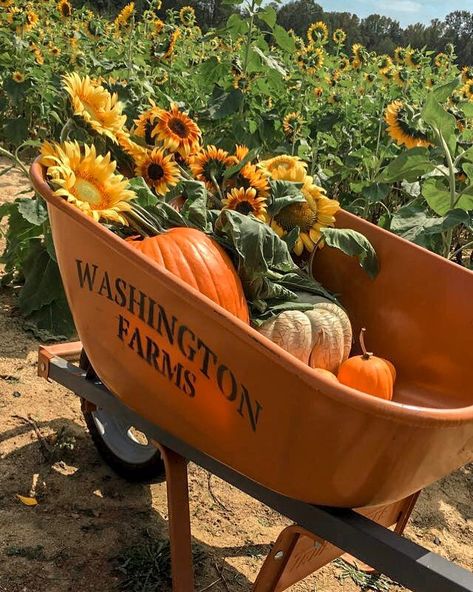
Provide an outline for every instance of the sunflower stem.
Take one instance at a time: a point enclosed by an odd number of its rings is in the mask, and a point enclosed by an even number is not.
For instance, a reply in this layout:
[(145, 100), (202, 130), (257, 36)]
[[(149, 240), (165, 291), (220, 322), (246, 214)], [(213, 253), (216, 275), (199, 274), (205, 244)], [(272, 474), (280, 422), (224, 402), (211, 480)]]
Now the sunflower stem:
[(60, 144), (64, 143), (69, 136), (68, 135), (73, 123), (73, 119), (71, 116), (66, 122), (62, 129), (60, 133)]
[[(442, 133), (438, 128), (433, 128), (439, 140), (445, 155), (448, 167), (449, 175), (450, 203), (450, 209), (454, 209), (457, 201), (456, 189), (455, 170), (452, 155), (445, 139)], [(453, 235), (453, 228), (443, 233), (444, 243), (444, 256), (448, 258), (451, 250)]]
[(29, 173), (28, 171), (18, 156), (1, 147), (0, 148), (0, 155), (1, 155), (12, 161), (17, 168), (21, 170), (21, 171), (25, 176), (29, 178)]
[(211, 180), (215, 187), (218, 193), (220, 203), (219, 204), (220, 208), (222, 204), (221, 202), (222, 202), (224, 198), (220, 187), (216, 180), (215, 176), (211, 173), (210, 176)]
[[(250, 18), (245, 47), (244, 60), (242, 68), (243, 77), (246, 81), (246, 77), (249, 59), (249, 53), (251, 45), (254, 25), (255, 12), (256, 0), (251, 0), (251, 3), (249, 7), (249, 12)], [(245, 101), (245, 92), (243, 92), (243, 98), (240, 104), (239, 113), (241, 117), (244, 113)]]

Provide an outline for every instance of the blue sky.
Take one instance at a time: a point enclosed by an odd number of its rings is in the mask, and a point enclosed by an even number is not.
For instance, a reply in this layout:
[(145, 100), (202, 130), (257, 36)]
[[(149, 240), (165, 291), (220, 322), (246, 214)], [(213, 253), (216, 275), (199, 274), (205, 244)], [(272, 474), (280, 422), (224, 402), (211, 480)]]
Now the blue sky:
[(403, 26), (417, 22), (429, 23), (434, 18), (442, 18), (450, 12), (457, 10), (473, 10), (473, 0), (316, 0), (326, 11), (341, 11), (354, 13), (361, 17), (374, 13), (385, 15), (400, 21)]

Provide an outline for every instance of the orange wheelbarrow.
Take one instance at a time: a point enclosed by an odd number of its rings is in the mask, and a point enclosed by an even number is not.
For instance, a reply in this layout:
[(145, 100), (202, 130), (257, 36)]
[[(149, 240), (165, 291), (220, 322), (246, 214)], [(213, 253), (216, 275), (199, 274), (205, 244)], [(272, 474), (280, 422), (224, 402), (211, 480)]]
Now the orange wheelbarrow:
[[(194, 461), (291, 518), (297, 525), (282, 532), (253, 588), (259, 591), (283, 590), (346, 550), (415, 591), (473, 591), (473, 576), (386, 529), (392, 525), (401, 533), (419, 490), (473, 459), (473, 368), (469, 338), (473, 324), (473, 273), (342, 211), (336, 223), (363, 232), (376, 247), (382, 270), (373, 282), (359, 268), (356, 262), (328, 248), (316, 255), (313, 274), (327, 287), (340, 294), (356, 330), (365, 325), (374, 351), (394, 362), (399, 374), (394, 401), (384, 401), (327, 380), (134, 249), (124, 241), (51, 192), (38, 161), (30, 169), (35, 188), (47, 201), (58, 262), (83, 351), (81, 369), (65, 361), (62, 348), (41, 350), (39, 373), (62, 383), (82, 397), (88, 426), (101, 453), (121, 473), (133, 478), (152, 477), (166, 468), (174, 567), (174, 590), (193, 590), (188, 515), (185, 458)], [(136, 426), (149, 437), (145, 446), (134, 438), (130, 426)]]

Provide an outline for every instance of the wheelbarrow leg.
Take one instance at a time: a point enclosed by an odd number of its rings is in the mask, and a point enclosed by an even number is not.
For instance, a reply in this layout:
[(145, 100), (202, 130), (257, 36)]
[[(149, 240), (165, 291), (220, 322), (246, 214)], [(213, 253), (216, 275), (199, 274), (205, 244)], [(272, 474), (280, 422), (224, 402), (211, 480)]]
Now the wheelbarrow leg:
[(167, 496), (169, 533), (171, 553), (172, 585), (173, 592), (194, 592), (194, 587), (192, 550), (188, 486), (187, 463), (185, 458), (154, 441), (152, 442), (160, 451), (164, 462), (166, 474)]
[[(315, 572), (335, 559), (339, 557), (361, 569), (368, 571), (374, 571), (356, 559), (314, 534), (296, 525), (292, 525), (284, 529), (280, 534), (258, 575), (253, 588), (253, 592), (281, 592)], [(402, 534), (420, 493), (416, 493), (401, 501), (381, 507), (375, 508), (359, 509), (358, 512), (368, 517), (375, 522), (387, 527), (394, 526), (395, 533)]]

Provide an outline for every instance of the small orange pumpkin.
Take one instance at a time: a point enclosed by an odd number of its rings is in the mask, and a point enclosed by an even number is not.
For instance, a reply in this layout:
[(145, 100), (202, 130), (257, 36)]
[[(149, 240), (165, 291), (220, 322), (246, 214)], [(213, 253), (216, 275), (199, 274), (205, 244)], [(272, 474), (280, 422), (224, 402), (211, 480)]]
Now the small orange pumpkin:
[(330, 380), (332, 380), (336, 382), (339, 382), (337, 376), (328, 370), (321, 368), (313, 368), (314, 371), (321, 376)]
[(127, 243), (147, 256), (160, 265), (243, 321), (249, 324), (249, 311), (240, 280), (229, 257), (218, 243), (199, 230), (179, 227), (168, 230), (159, 235), (139, 240), (128, 240)]
[(347, 386), (383, 399), (391, 400), (393, 396), (393, 389), (396, 376), (396, 369), (392, 363), (376, 356), (372, 352), (367, 352), (364, 341), (365, 327), (360, 331), (360, 343), (363, 354), (349, 358), (341, 366), (338, 373), (338, 378), (339, 382)]

